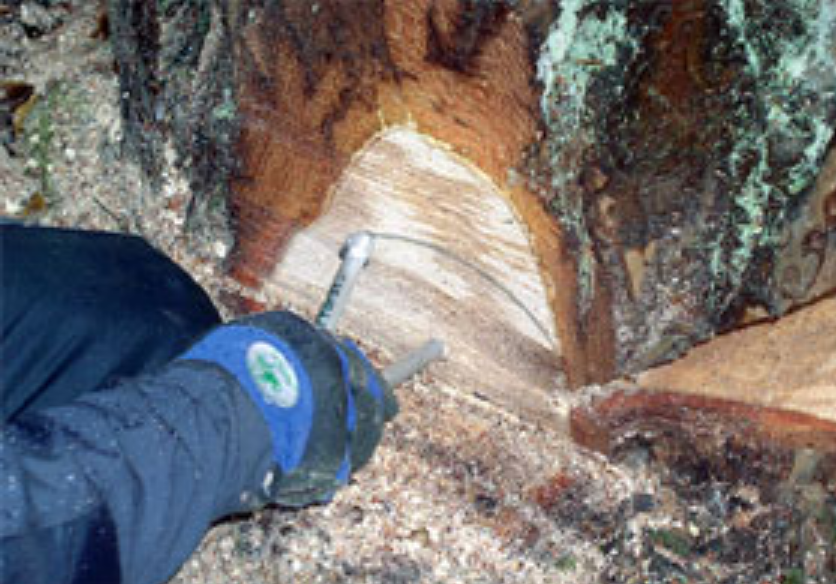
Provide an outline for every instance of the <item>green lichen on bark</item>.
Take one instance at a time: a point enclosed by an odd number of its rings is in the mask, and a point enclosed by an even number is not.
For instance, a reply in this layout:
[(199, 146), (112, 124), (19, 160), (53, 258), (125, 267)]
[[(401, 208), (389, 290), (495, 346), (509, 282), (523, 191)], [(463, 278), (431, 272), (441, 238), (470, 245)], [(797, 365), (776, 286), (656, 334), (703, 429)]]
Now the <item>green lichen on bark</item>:
[[(598, 140), (599, 125), (594, 93), (604, 83), (614, 100), (625, 92), (625, 79), (623, 73), (636, 56), (643, 31), (634, 30), (627, 22), (628, 1), (592, 4), (586, 0), (567, 0), (561, 4), (561, 11), (540, 49), (537, 64), (537, 76), (543, 87), (541, 102), (542, 116), (548, 128), (548, 135), (545, 144), (551, 170), (549, 187), (554, 194), (549, 201), (576, 253), (578, 269), (579, 299), (581, 314), (589, 310), (594, 286), (593, 243), (587, 223), (582, 194), (577, 190), (584, 152), (593, 148)], [(537, 172), (542, 174), (546, 169), (539, 168)]]
[[(565, 0), (537, 52), (544, 139), (532, 158), (530, 174), (561, 224), (577, 265), (578, 305), (582, 315), (593, 306), (592, 297), (609, 288), (618, 344), (616, 351), (620, 370), (638, 369), (672, 357), (730, 323), (730, 315), (745, 302), (756, 302), (777, 315), (790, 305), (780, 301), (775, 270), (796, 219), (802, 215), (827, 150), (832, 147), (836, 102), (836, 7), (827, 0), (699, 0), (694, 2)], [(628, 265), (627, 255), (645, 258), (642, 270)]]
[[(711, 267), (716, 288), (738, 289), (753, 266), (753, 258), (760, 248), (774, 249), (780, 244), (791, 214), (802, 205), (818, 174), (834, 134), (836, 112), (836, 5), (826, 0), (798, 0), (758, 5), (744, 0), (729, 0), (722, 4), (746, 60), (745, 71), (756, 83), (751, 88), (755, 99), (740, 103), (733, 140), (735, 144), (728, 161), (728, 173), (740, 186), (734, 198), (738, 213), (726, 232), (719, 234), (711, 254)], [(748, 290), (771, 307), (776, 305), (772, 292), (764, 290)]]

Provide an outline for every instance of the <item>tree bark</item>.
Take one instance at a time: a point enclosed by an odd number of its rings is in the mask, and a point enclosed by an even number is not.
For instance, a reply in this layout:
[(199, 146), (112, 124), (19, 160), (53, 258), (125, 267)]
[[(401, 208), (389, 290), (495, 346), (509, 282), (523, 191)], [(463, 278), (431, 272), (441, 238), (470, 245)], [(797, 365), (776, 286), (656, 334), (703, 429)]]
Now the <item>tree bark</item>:
[(256, 288), (292, 234), (317, 218), (351, 156), (383, 128), (407, 124), (448, 144), (487, 173), (506, 194), (530, 230), (553, 307), (569, 381), (574, 386), (603, 381), (678, 357), (691, 346), (760, 314), (774, 317), (836, 289), (836, 156), (833, 137), (836, 112), (836, 18), (830, 2), (748, 0), (642, 1), (551, 1), (401, 0), (225, 2), (110, 0), (114, 47), (122, 86), (126, 145), (153, 178), (163, 168), (166, 146), (172, 144), (196, 194), (190, 225), (197, 229), (205, 217), (229, 210), (236, 249), (230, 268), (240, 281)]

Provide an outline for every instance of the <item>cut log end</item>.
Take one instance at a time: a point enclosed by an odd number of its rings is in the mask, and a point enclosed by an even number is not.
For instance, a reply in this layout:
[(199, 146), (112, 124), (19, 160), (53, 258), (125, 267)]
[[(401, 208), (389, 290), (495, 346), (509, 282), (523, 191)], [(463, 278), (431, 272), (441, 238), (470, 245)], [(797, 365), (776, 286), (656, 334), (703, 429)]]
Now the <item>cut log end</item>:
[(317, 312), (326, 289), (339, 264), (339, 250), (348, 236), (361, 230), (372, 234), (374, 251), (364, 271), (358, 276), (351, 300), (336, 329), (359, 339), (367, 347), (379, 347), (391, 357), (402, 354), (434, 335), (446, 343), (448, 358), (430, 368), (432, 377), (461, 396), (467, 396), (531, 422), (554, 426), (560, 422), (549, 402), (549, 395), (561, 388), (559, 347), (542, 278), (524, 226), (489, 178), (441, 146), (410, 130), (393, 129), (378, 138), (356, 157), (333, 192), (327, 209), (314, 224), (294, 236), (270, 275), (264, 281), (264, 290), (276, 304), (287, 304), (311, 316)]
[[(238, 232), (233, 274), (247, 285), (263, 281), (295, 232), (311, 224), (323, 213), (352, 158), (383, 131), (403, 125), (445, 144), (483, 170), (503, 192), (529, 231), (556, 322), (570, 383), (576, 386), (613, 377), (614, 365), (608, 310), (598, 310), (591, 322), (578, 324), (574, 286), (575, 261), (565, 248), (556, 222), (522, 175), (527, 148), (538, 140), (538, 96), (534, 86), (529, 39), (521, 21), (498, 3), (489, 9), (468, 8), (454, 0), (435, 2), (323, 3), (319, 11), (274, 8), (263, 12), (261, 21), (250, 24), (242, 51), (244, 72), (239, 103), (243, 123), (240, 149), (246, 178), (235, 182), (233, 201)], [(326, 27), (338, 25), (346, 29), (339, 43)], [(295, 32), (304, 29), (306, 40), (300, 40)]]
[(836, 299), (831, 297), (774, 322), (762, 323), (718, 338), (695, 349), (685, 358), (644, 373), (632, 389), (618, 391), (574, 410), (571, 416), (571, 431), (576, 443), (617, 458), (636, 445), (652, 445), (668, 458), (704, 459), (727, 472), (732, 472), (731, 463), (741, 466), (736, 472), (754, 472), (749, 466), (773, 466), (776, 472), (788, 472), (796, 452), (808, 450), (836, 458)]

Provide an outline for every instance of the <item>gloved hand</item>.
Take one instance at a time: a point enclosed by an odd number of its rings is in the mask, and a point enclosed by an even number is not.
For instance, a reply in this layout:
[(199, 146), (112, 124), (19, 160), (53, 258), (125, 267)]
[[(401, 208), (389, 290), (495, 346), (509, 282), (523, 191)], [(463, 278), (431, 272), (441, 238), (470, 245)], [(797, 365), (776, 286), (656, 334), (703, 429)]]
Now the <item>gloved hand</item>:
[(392, 392), (360, 350), (348, 340), (340, 340), (290, 312), (272, 312), (245, 318), (214, 329), (179, 359), (214, 363), (229, 372), (254, 401), (270, 429), (276, 469), (250, 497), (252, 506), (273, 502), (289, 506), (301, 506), (330, 500), (337, 488), (347, 482), (350, 474), (367, 463), (381, 438), (383, 425), (397, 414), (397, 403)]

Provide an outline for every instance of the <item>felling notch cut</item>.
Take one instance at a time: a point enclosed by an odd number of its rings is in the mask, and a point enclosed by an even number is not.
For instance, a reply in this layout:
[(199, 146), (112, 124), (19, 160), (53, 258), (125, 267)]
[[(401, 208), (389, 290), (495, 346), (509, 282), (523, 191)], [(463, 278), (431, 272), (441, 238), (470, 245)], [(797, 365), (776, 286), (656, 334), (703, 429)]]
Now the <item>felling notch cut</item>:
[[(321, 297), (321, 284), (341, 269), (349, 285), (338, 281), (334, 298), (319, 311), (321, 322), (328, 322), (334, 313), (341, 313), (340, 291), (354, 288), (351, 303), (340, 318), (339, 329), (353, 337), (374, 343), (392, 357), (410, 351), (433, 336), (444, 341), (449, 358), (432, 366), (432, 376), (461, 396), (477, 400), (531, 421), (553, 426), (559, 422), (549, 396), (562, 384), (553, 321), (535, 257), (523, 225), (490, 180), (415, 132), (396, 128), (370, 144), (355, 160), (331, 196), (328, 210), (313, 224), (295, 235), (267, 281), (269, 297), (313, 315), (318, 309), (310, 299)], [(366, 265), (372, 247), (374, 252), (361, 277), (354, 279), (359, 269)]]

